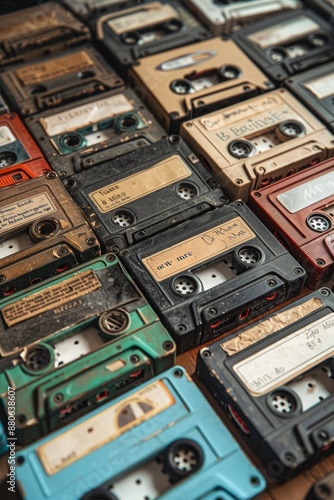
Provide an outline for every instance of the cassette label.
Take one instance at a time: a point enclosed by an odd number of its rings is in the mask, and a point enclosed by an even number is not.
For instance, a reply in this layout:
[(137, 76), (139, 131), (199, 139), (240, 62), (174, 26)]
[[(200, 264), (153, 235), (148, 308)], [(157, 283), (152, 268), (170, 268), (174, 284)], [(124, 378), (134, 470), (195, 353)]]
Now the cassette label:
[[(4, 146), (5, 145), (16, 141), (16, 139), (14, 135), (10, 129), (6, 126), (1, 126), (0, 129), (0, 146)], [(2, 166), (1, 164), (0, 169)]]
[(333, 94), (334, 84), (334, 73), (332, 73), (319, 78), (315, 79), (305, 83), (305, 87), (309, 90), (319, 99), (323, 99)]
[[(116, 18), (108, 20), (108, 24), (115, 33), (119, 35), (126, 33), (126, 32), (150, 27), (154, 24), (158, 24), (163, 22), (167, 22), (178, 17), (177, 13), (171, 5), (166, 4), (164, 5), (159, 2), (152, 2), (147, 6), (143, 5), (142, 10), (137, 10), (132, 13), (126, 14), (126, 10), (124, 13), (118, 14)], [(148, 14), (147, 7), (149, 10), (149, 16)]]
[(41, 193), (41, 194), (20, 200), (20, 201), (0, 208), (0, 233), (8, 233), (8, 231), (20, 226), (25, 225), (30, 222), (46, 215), (56, 212), (57, 210), (55, 206), (52, 202), (49, 195), (46, 193)]

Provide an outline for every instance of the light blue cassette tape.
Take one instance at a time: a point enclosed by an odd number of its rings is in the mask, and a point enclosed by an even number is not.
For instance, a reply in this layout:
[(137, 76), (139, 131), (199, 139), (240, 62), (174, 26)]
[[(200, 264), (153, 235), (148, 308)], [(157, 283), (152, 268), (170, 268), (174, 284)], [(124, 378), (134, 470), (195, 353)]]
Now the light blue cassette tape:
[(265, 488), (265, 481), (259, 472), (252, 466), (230, 434), (183, 368), (174, 367), (100, 409), (94, 411), (63, 429), (18, 452), (16, 474), (19, 489), (24, 500), (135, 500), (150, 499), (176, 500), (183, 499), (192, 500), (211, 499), (215, 491), (221, 493), (223, 500), (244, 500), (253, 498)]

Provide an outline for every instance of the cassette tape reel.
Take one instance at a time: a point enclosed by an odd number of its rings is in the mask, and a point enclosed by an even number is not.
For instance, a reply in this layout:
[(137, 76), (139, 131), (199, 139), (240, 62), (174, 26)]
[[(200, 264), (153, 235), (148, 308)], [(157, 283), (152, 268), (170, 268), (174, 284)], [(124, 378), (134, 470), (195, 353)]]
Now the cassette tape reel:
[(223, 190), (201, 164), (198, 159), (186, 145), (179, 136), (174, 135), (141, 149), (140, 159), (136, 150), (119, 158), (102, 164), (89, 171), (85, 171), (64, 180), (64, 184), (83, 211), (105, 248), (116, 253), (130, 245), (178, 224), (225, 204), (229, 201)]
[[(32, 500), (38, 496), (39, 500), (57, 500), (65, 497), (81, 500), (109, 499), (140, 500), (144, 498), (169, 500), (180, 498), (203, 499), (214, 490), (223, 491), (225, 498), (237, 498), (249, 500), (257, 496), (265, 487), (264, 478), (248, 460), (202, 394), (182, 367), (174, 367), (100, 409), (91, 411), (88, 415), (28, 447), (18, 452), (17, 479), (25, 500)], [(92, 469), (92, 464), (98, 465), (98, 472)]]
[(334, 494), (334, 471), (329, 474), (315, 483), (311, 488), (304, 500), (326, 500), (326, 498), (329, 500)]
[(159, 315), (176, 341), (179, 353), (224, 333), (248, 319), (269, 309), (301, 290), (305, 279), (305, 272), (240, 200), (217, 209), (178, 226), (130, 247), (120, 253), (121, 259), (145, 294), (150, 298)]
[(9, 186), (1, 190), (0, 209), (0, 296), (6, 296), (63, 271), (78, 264), (100, 255), (100, 246), (94, 233), (81, 213), (53, 171), (45, 175), (14, 186)]
[(332, 26), (318, 15), (310, 10), (299, 10), (301, 11), (288, 12), (269, 20), (259, 21), (231, 36), (235, 41), (256, 64), (274, 81), (279, 83), (288, 77), (332, 60), (334, 55), (334, 39)]
[(287, 480), (332, 451), (334, 438), (333, 423), (334, 399), (333, 332), (334, 316), (334, 297), (328, 288), (321, 289), (242, 329), (227, 340), (221, 340), (201, 350), (198, 358), (197, 373), (224, 406), (241, 431), (256, 454), (263, 462), (271, 475), (280, 480)]
[(185, 123), (181, 129), (181, 135), (197, 154), (209, 170), (213, 172), (226, 189), (231, 199), (241, 199), (246, 201), (251, 192), (329, 158), (334, 154), (333, 145), (334, 135), (285, 89), (278, 89), (263, 96), (257, 97), (245, 102)]

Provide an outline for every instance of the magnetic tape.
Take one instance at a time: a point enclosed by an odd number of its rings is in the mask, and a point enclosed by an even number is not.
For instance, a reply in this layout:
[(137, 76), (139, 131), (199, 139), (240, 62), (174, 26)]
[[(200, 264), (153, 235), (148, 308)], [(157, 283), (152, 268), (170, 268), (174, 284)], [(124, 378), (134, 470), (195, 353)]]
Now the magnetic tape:
[(181, 127), (181, 135), (197, 154), (210, 171), (214, 172), (226, 189), (231, 199), (242, 199), (246, 202), (250, 192), (260, 188), (332, 156), (334, 152), (333, 134), (285, 89), (279, 89), (264, 95), (187, 122)]
[(18, 290), (29, 286), (85, 261), (100, 255), (100, 246), (94, 233), (81, 213), (54, 172), (50, 172), (45, 175), (14, 186), (9, 186), (1, 190), (0, 211), (0, 260), (1, 264), (0, 281), (0, 297), (10, 295)]
[(333, 471), (315, 483), (311, 488), (306, 496), (305, 500), (331, 500), (334, 496), (334, 471)]
[(249, 200), (249, 206), (262, 221), (274, 234), (304, 268), (308, 274), (307, 285), (311, 288), (318, 288), (334, 277), (334, 176), (333, 172), (334, 160), (331, 159), (269, 186), (263, 188), (252, 193)]
[(86, 416), (17, 453), (17, 463), (16, 472), (19, 490), (25, 500), (60, 500), (91, 500), (104, 499), (115, 500), (128, 499), (137, 500), (145, 498), (170, 500), (177, 498), (201, 499), (215, 488), (224, 492), (224, 498), (244, 500), (253, 498), (265, 488), (265, 482), (260, 473), (252, 466), (228, 431), (183, 368), (174, 367), (145, 384)]
[(176, 341), (179, 353), (224, 333), (247, 320), (273, 307), (301, 290), (305, 277), (305, 272), (242, 202), (238, 201), (212, 211), (171, 229), (147, 239), (120, 252), (121, 259), (145, 294), (149, 295), (152, 304)]
[(64, 180), (64, 184), (83, 211), (104, 247), (116, 253), (130, 245), (178, 224), (225, 204), (229, 201), (225, 193), (179, 136), (174, 135), (141, 149), (140, 159), (136, 150), (112, 161), (105, 162), (91, 171), (85, 171)]
[(197, 372), (231, 416), (257, 455), (265, 464), (270, 474), (280, 480), (286, 480), (331, 452), (334, 439), (333, 417), (334, 405), (333, 349), (334, 297), (328, 288), (322, 288), (239, 331), (227, 340), (221, 340), (201, 350), (198, 359)]
[(171, 133), (177, 133), (182, 121), (208, 113), (208, 112), (249, 98), (274, 88), (273, 84), (266, 77), (238, 47), (232, 40), (224, 41), (219, 38), (213, 39), (141, 59), (138, 64), (131, 69), (130, 80), (138, 93), (141, 92), (146, 101), (166, 129)]
[(39, 142), (44, 153), (53, 168), (61, 178), (66, 177), (84, 169), (89, 168), (106, 156), (111, 157), (118, 156), (128, 151), (136, 148), (142, 140), (144, 144), (156, 142), (166, 134), (149, 111), (131, 89), (122, 88), (122, 90), (105, 92), (100, 97), (93, 96), (78, 102), (75, 106), (68, 104), (60, 107), (55, 110), (49, 110), (27, 118), (26, 123), (32, 133)]

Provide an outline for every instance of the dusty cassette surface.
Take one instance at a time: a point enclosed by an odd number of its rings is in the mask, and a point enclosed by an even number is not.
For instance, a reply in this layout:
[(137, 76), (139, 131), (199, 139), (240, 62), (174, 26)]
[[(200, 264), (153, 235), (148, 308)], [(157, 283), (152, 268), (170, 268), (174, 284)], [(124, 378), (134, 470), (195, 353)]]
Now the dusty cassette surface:
[(55, 2), (48, 2), (39, 5), (7, 14), (0, 17), (0, 29), (1, 33), (0, 52), (0, 66), (33, 59), (53, 52), (65, 50), (76, 45), (89, 41), (90, 37), (89, 28), (76, 19), (69, 10), (59, 5)]
[(197, 371), (200, 377), (223, 405), (242, 432), (257, 456), (265, 463), (269, 473), (280, 480), (286, 480), (331, 452), (334, 439), (333, 417), (334, 405), (333, 349), (334, 297), (328, 288), (322, 288), (236, 333), (228, 340), (221, 340), (201, 350), (198, 359)]
[(238, 44), (272, 80), (279, 83), (288, 77), (332, 60), (334, 56), (334, 39), (332, 26), (320, 16), (310, 10), (300, 10), (279, 15), (270, 20), (259, 21), (231, 36)]
[(252, 193), (249, 200), (249, 206), (256, 214), (300, 263), (308, 273), (307, 284), (310, 288), (318, 288), (334, 277), (334, 160), (332, 159), (280, 181), (271, 186), (266, 187)]
[(1, 79), (4, 91), (12, 104), (22, 115), (26, 116), (61, 106), (69, 103), (73, 104), (77, 101), (94, 95), (96, 100), (106, 91), (119, 88), (125, 83), (93, 47), (89, 45), (74, 49), (63, 54), (57, 54), (24, 64), (19, 64), (2, 70)]
[(331, 500), (334, 496), (334, 471), (333, 471), (322, 479), (316, 482), (311, 488), (306, 496), (305, 500)]
[(273, 84), (266, 77), (237, 46), (232, 40), (224, 41), (218, 38), (174, 50), (141, 59), (139, 65), (132, 67), (130, 79), (137, 91), (141, 93), (166, 129), (173, 133), (177, 133), (180, 125), (184, 120), (203, 115), (211, 111), (249, 98), (274, 88)]
[[(150, 306), (122, 268), (114, 254), (107, 254), (45, 283), (1, 301), (0, 349), (3, 356), (0, 362), (0, 387), (3, 423), (8, 420), (8, 411), (11, 392), (9, 385), (15, 393), (17, 416), (15, 434), (20, 445), (27, 444), (64, 425), (172, 366), (175, 361), (175, 344)], [(6, 339), (8, 335), (13, 339), (8, 343)]]
[(82, 172), (64, 180), (64, 184), (83, 211), (104, 247), (116, 253), (130, 245), (201, 214), (228, 203), (228, 197), (180, 137), (174, 135), (160, 141), (155, 144), (141, 149), (139, 159), (137, 150), (112, 161), (104, 163), (92, 170)]
[(200, 499), (217, 488), (224, 491), (224, 498), (246, 500), (256, 497), (265, 487), (265, 482), (261, 474), (250, 463), (228, 431), (183, 368), (174, 367), (132, 391), (88, 415), (19, 452), (16, 471), (19, 489), (25, 500), (57, 500), (61, 498), (72, 500), (123, 499), (140, 500), (144, 498), (172, 500), (178, 498)]
[(214, 35), (227, 35), (239, 29), (244, 26), (266, 17), (274, 16), (280, 13), (293, 10), (302, 7), (301, 1), (295, 0), (255, 0), (251, 1), (229, 0), (225, 1), (215, 0), (184, 0), (187, 6), (204, 24), (208, 26)]
[(334, 21), (334, 0), (306, 0), (306, 1), (313, 9), (317, 10), (324, 15), (324, 17), (328, 20), (333, 23)]
[(152, 304), (176, 341), (179, 353), (221, 334), (283, 301), (300, 290), (305, 280), (305, 272), (289, 254), (240, 200), (203, 215), (130, 247), (120, 253), (124, 263), (145, 294), (149, 295)]
[(181, 135), (199, 156), (208, 169), (214, 172), (226, 189), (231, 199), (242, 199), (246, 201), (250, 192), (328, 158), (334, 154), (333, 134), (328, 131), (325, 126), (294, 97), (286, 90), (280, 89), (267, 94), (187, 122), (181, 127)]
[(100, 161), (120, 155), (129, 150), (135, 149), (142, 140), (144, 144), (156, 142), (166, 134), (156, 121), (154, 117), (132, 90), (123, 88), (122, 91), (107, 92), (98, 97), (93, 96), (75, 104), (68, 104), (57, 109), (43, 112), (26, 119), (26, 123), (32, 133), (39, 142), (44, 153), (51, 165), (61, 178), (90, 167)]
[(94, 233), (79, 209), (73, 201), (54, 172), (50, 172), (44, 176), (1, 189), (0, 210), (0, 297), (6, 296), (85, 261), (100, 255), (100, 246)]
[(330, 130), (334, 132), (334, 63), (330, 63), (322, 66), (302, 73), (294, 77), (287, 79), (285, 83), (288, 88), (292, 92), (326, 124)]

